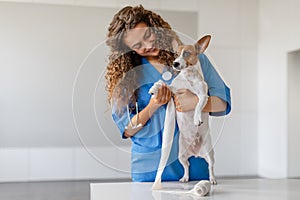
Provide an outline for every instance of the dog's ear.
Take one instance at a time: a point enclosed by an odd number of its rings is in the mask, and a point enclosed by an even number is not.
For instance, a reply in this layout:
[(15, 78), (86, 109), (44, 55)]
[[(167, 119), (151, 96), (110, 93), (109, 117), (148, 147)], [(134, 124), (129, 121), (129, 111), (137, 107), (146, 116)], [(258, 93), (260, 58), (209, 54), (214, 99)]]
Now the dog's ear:
[(179, 46), (178, 42), (175, 40), (172, 41), (172, 47), (175, 54)]
[(211, 36), (209, 35), (207, 35), (201, 38), (201, 39), (197, 41), (198, 42), (194, 45), (196, 50), (197, 54), (200, 54), (204, 52), (208, 46), (211, 39)]

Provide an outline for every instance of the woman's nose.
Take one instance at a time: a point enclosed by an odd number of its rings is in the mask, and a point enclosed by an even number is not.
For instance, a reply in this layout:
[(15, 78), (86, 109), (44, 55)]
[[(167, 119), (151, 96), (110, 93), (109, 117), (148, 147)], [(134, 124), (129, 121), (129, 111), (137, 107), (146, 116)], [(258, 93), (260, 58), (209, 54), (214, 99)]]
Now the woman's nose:
[(147, 50), (152, 48), (153, 46), (151, 41), (144, 41), (143, 43), (143, 47), (146, 52)]

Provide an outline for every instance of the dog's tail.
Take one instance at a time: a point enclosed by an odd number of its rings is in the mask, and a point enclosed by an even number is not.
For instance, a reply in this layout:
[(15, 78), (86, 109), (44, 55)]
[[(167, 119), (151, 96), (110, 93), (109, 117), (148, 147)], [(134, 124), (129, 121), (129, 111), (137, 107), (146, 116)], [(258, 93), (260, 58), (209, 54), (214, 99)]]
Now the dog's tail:
[(162, 188), (161, 183), (161, 177), (168, 160), (170, 153), (173, 141), (175, 128), (175, 107), (173, 99), (171, 98), (167, 106), (165, 118), (163, 135), (162, 138), (162, 143), (161, 156), (159, 165), (156, 176), (155, 181), (152, 187), (153, 190), (161, 189)]

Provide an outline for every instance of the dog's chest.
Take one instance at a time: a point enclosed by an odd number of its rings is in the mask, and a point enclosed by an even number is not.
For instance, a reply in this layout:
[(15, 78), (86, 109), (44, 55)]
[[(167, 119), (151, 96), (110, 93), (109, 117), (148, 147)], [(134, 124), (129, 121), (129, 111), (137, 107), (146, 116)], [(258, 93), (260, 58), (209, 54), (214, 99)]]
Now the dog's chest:
[(173, 81), (171, 85), (176, 90), (183, 88), (185, 88), (190, 90), (193, 92), (198, 92), (194, 90), (196, 89), (199, 90), (199, 85), (201, 88), (201, 84), (204, 80), (201, 70), (197, 69), (198, 66), (194, 65), (196, 66), (190, 66), (182, 70), (181, 71)]

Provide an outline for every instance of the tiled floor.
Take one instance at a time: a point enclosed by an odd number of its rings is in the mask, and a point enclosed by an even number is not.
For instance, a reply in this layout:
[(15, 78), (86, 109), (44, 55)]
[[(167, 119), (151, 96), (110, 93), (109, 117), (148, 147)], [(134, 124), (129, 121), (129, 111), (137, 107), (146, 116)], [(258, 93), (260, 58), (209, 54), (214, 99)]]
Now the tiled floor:
[(168, 200), (170, 199), (175, 200), (186, 200), (203, 199), (207, 200), (211, 199), (218, 200), (271, 200), (300, 200), (300, 179), (278, 180), (254, 179), (232, 179), (230, 180), (219, 180), (218, 185), (213, 187), (210, 194), (206, 198), (184, 193), (170, 194), (168, 191), (172, 190), (185, 192), (193, 188), (197, 182), (182, 183), (174, 182), (167, 182), (163, 183), (163, 190), (159, 191), (152, 191), (151, 189), (152, 183), (105, 183), (91, 184), (91, 199), (94, 200), (106, 199), (115, 200)]
[(90, 182), (83, 181), (75, 182), (42, 182), (20, 183), (0, 183), (0, 199), (3, 200), (90, 200), (89, 190), (89, 186)]
[[(90, 200), (90, 183), (93, 182), (93, 183), (102, 182), (108, 183), (114, 180), (104, 180), (98, 181), (94, 180), (92, 181), (66, 181), (32, 182), (8, 183), (0, 183), (0, 200)], [(122, 179), (114, 182), (122, 181), (120, 182), (131, 181), (127, 179)]]

